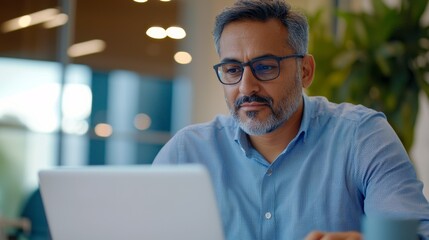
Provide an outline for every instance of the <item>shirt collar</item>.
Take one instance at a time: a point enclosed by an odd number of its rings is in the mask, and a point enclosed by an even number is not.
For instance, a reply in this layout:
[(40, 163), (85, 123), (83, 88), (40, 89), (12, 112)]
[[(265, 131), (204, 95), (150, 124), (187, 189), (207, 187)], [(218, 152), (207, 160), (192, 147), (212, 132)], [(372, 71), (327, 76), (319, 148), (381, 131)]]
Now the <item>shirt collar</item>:
[(236, 123), (236, 132), (234, 138), (235, 142), (239, 145), (242, 151), (248, 156), (249, 150), (251, 148), (250, 143), (248, 140), (247, 134), (240, 128), (238, 123)]

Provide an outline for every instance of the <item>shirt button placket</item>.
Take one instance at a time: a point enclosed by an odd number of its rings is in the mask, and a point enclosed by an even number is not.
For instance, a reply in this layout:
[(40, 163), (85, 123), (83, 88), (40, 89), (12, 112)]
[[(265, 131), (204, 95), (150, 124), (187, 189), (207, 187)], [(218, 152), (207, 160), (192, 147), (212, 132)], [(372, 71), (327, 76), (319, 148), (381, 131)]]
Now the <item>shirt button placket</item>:
[(274, 185), (275, 187), (274, 181), (275, 181), (272, 168), (266, 170), (263, 182), (261, 192), (262, 196), (262, 209), (265, 209), (262, 213), (262, 218), (260, 219), (264, 222), (261, 222), (262, 226), (261, 240), (271, 240), (275, 238), (275, 218), (274, 214), (275, 190)]

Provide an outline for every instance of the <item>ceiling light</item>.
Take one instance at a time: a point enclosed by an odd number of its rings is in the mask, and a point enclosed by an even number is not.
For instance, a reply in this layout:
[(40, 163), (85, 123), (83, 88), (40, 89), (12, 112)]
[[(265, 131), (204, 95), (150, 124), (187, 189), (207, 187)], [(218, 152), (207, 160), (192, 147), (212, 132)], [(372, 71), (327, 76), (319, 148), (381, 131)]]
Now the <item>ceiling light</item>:
[(168, 37), (175, 39), (182, 39), (186, 37), (186, 33), (184, 29), (180, 27), (174, 26), (170, 26), (166, 31)]
[(149, 0), (134, 0), (134, 2), (141, 3), (147, 2)]
[(78, 57), (82, 56), (96, 53), (101, 52), (105, 49), (106, 45), (104, 41), (103, 40), (95, 39), (96, 40), (92, 40), (75, 44), (71, 46), (68, 50), (68, 55), (71, 57)]
[(112, 126), (106, 123), (100, 123), (96, 125), (94, 129), (95, 134), (100, 137), (110, 137), (112, 135), (113, 131), (113, 130)]
[(150, 27), (146, 32), (147, 35), (152, 38), (157, 39), (162, 39), (166, 37), (167, 35), (166, 31), (165, 29), (161, 27), (153, 26), (154, 27)]
[(17, 22), (19, 27), (24, 28), (30, 26), (31, 22), (31, 16), (27, 15), (20, 17)]
[(68, 16), (66, 14), (62, 13), (61, 14), (57, 14), (54, 18), (44, 23), (43, 26), (46, 28), (52, 28), (60, 26), (66, 24), (68, 20)]
[(134, 119), (134, 125), (137, 129), (141, 130), (145, 130), (149, 128), (151, 125), (151, 120), (150, 116), (144, 113), (140, 113), (136, 115)]
[(192, 57), (188, 52), (180, 51), (178, 52), (174, 55), (174, 57), (175, 61), (180, 64), (188, 64), (192, 61)]
[(159, 0), (162, 2), (170, 2), (170, 0)]
[(37, 24), (52, 20), (55, 16), (59, 14), (59, 10), (54, 8), (50, 8), (40, 11), (36, 12), (16, 18), (7, 21), (2, 24), (2, 31), (5, 32), (9, 32), (17, 30)]

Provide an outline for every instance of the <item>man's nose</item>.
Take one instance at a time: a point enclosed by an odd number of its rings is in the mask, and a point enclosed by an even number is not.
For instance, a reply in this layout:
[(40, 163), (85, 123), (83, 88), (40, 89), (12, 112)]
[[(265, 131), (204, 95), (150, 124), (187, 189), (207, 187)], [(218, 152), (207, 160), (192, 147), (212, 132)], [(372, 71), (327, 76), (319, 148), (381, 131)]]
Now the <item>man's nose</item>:
[(243, 70), (243, 73), (242, 78), (239, 84), (240, 84), (239, 89), (240, 93), (245, 96), (250, 96), (258, 92), (260, 88), (260, 82), (254, 75), (249, 66), (245, 66)]

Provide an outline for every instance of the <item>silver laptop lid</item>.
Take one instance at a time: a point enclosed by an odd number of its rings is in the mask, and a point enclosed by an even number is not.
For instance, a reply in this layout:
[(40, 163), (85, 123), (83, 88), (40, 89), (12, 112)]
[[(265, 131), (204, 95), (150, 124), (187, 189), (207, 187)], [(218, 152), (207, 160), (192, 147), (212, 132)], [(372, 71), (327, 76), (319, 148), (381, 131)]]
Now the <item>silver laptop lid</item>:
[(59, 168), (39, 171), (39, 176), (41, 192), (52, 237), (55, 240), (109, 240), (130, 239), (165, 240), (223, 240), (223, 234), (218, 209), (209, 175), (205, 168), (197, 165), (159, 166), (140, 165), (125, 167), (111, 166), (71, 168)]

